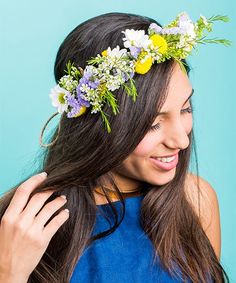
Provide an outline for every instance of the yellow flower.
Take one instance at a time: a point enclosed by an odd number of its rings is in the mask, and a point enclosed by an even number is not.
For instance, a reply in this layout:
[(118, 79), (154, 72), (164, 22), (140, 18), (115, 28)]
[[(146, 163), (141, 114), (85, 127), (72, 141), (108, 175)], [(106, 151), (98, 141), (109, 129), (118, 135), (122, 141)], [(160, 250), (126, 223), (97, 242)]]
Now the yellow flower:
[(141, 60), (136, 61), (135, 64), (135, 72), (140, 74), (144, 74), (148, 72), (152, 65), (152, 58), (150, 56), (142, 63), (141, 64)]
[(166, 53), (167, 49), (168, 49), (168, 45), (166, 40), (161, 36), (157, 34), (155, 34), (151, 36), (150, 39), (155, 47), (159, 47), (158, 51), (162, 54)]
[(107, 56), (107, 50), (103, 50), (105, 51), (102, 51), (101, 55), (102, 53), (102, 56), (106, 57), (104, 56)]
[(77, 117), (85, 113), (87, 108), (86, 106), (82, 106), (80, 109), (80, 111), (74, 116), (72, 117)]

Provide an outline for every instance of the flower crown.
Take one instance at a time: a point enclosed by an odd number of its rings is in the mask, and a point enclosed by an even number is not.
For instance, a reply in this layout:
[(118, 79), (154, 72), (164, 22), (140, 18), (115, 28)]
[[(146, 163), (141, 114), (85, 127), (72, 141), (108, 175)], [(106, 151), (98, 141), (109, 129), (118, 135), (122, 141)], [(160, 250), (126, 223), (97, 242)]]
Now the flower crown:
[(133, 78), (134, 73), (143, 74), (147, 73), (150, 69), (153, 63), (161, 63), (169, 59), (174, 58), (185, 72), (184, 64), (181, 60), (186, 58), (191, 52), (197, 43), (221, 43), (227, 46), (231, 44), (230, 40), (213, 38), (214, 39), (207, 39), (204, 33), (205, 31), (212, 32), (213, 21), (222, 21), (226, 22), (230, 19), (226, 16), (217, 15), (207, 19), (202, 14), (194, 24), (186, 12), (182, 12), (168, 25), (161, 27), (155, 23), (151, 23), (148, 29), (148, 34), (143, 30), (126, 29), (123, 33), (124, 48), (120, 49), (119, 45), (112, 49), (109, 47), (96, 56), (87, 61), (88, 65), (84, 69), (77, 67), (69, 61), (66, 65), (65, 75), (59, 80), (57, 85), (51, 89), (50, 97), (52, 101), (52, 105), (58, 109), (58, 113), (66, 112), (68, 118), (75, 118), (85, 113), (88, 108), (91, 108), (91, 114), (100, 112), (106, 128), (109, 134), (112, 131), (106, 114), (102, 109), (105, 103), (109, 105), (115, 115), (119, 112), (117, 100), (112, 92), (121, 87), (136, 101), (137, 92)]

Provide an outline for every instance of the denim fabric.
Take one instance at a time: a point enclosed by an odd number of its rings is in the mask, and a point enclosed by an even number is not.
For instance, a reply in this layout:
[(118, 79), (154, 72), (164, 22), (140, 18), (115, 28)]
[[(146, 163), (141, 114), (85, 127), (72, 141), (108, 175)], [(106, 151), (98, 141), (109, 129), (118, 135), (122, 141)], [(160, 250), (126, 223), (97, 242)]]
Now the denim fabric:
[[(94, 242), (86, 249), (75, 267), (70, 283), (138, 283), (177, 282), (181, 282), (180, 272), (178, 272), (180, 278), (172, 278), (169, 273), (162, 268), (160, 264), (153, 266), (152, 263), (153, 247), (151, 242), (141, 227), (139, 220), (141, 203), (143, 196), (130, 197), (125, 199), (126, 207), (125, 216), (119, 227), (111, 234)], [(93, 235), (108, 229), (110, 228), (109, 222), (98, 213)], [(109, 208), (107, 204), (103, 205), (98, 205), (98, 208), (109, 213)], [(114, 202), (115, 206), (121, 205), (120, 201)]]

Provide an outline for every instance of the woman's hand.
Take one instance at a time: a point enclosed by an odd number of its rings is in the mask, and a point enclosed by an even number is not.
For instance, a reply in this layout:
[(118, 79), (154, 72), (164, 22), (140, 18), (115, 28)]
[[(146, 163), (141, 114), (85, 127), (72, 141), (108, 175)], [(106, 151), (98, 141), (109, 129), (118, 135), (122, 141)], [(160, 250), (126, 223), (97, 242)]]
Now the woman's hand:
[(22, 282), (26, 281), (39, 262), (47, 248), (48, 245), (51, 239), (56, 232), (69, 217), (68, 211), (63, 210), (57, 215), (44, 227), (44, 226), (53, 214), (66, 203), (66, 199), (60, 196), (48, 203), (42, 208), (45, 202), (53, 193), (53, 191), (49, 191), (35, 194), (30, 200), (27, 205), (27, 202), (32, 191), (46, 178), (46, 175), (40, 174), (33, 176), (19, 186), (16, 191), (10, 203), (1, 220), (0, 227), (0, 278), (5, 278), (6, 281), (9, 278), (19, 278), (14, 282), (19, 282), (20, 277)]

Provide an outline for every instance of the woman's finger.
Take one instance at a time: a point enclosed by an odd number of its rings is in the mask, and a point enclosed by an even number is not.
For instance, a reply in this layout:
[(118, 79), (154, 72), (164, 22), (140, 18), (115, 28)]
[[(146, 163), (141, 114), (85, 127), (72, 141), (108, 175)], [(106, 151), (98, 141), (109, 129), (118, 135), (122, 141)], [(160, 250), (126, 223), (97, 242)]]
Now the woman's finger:
[(46, 204), (36, 217), (35, 217), (33, 225), (35, 226), (38, 231), (42, 232), (44, 228), (44, 226), (53, 214), (67, 202), (66, 197), (64, 196), (60, 196)]
[(53, 236), (57, 231), (66, 221), (69, 217), (69, 211), (68, 209), (64, 209), (49, 222), (45, 227), (43, 231), (43, 237), (48, 238), (46, 239), (51, 239)]
[(42, 208), (47, 199), (55, 192), (52, 191), (46, 191), (44, 192), (36, 193), (30, 200), (29, 202), (23, 211), (20, 215), (21, 221), (23, 225), (25, 223), (26, 226), (31, 226), (35, 220), (35, 217), (39, 212)]
[(41, 173), (31, 177), (20, 185), (16, 190), (16, 191), (6, 211), (5, 210), (5, 215), (8, 215), (14, 218), (18, 216), (23, 210), (25, 206), (32, 191), (41, 183), (46, 179), (46, 174)]

